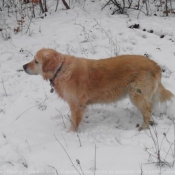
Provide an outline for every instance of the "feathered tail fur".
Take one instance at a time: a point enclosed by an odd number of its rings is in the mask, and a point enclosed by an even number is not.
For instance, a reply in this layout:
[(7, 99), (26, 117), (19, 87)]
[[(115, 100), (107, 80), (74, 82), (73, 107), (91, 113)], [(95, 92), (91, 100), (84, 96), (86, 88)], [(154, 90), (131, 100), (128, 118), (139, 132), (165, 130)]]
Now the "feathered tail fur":
[(156, 94), (157, 98), (157, 100), (161, 103), (163, 103), (169, 101), (173, 101), (174, 97), (174, 94), (169, 91), (170, 90), (165, 89), (161, 82), (159, 82)]

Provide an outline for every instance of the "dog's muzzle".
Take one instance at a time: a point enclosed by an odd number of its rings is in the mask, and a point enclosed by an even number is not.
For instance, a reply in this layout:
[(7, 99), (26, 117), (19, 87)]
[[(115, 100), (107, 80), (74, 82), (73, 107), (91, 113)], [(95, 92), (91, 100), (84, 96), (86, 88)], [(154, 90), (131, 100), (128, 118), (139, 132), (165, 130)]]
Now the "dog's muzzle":
[(23, 68), (26, 73), (30, 75), (35, 75), (35, 74), (31, 72), (28, 68), (28, 64), (24, 64), (26, 65), (23, 65)]

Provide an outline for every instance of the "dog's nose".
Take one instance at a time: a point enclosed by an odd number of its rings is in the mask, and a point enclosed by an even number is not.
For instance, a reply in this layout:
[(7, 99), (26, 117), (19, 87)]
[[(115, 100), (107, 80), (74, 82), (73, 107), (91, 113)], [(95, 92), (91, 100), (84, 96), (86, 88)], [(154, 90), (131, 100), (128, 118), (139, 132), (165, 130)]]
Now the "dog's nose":
[(27, 65), (29, 64), (25, 64), (24, 66), (23, 64), (23, 69), (26, 70), (27, 69)]

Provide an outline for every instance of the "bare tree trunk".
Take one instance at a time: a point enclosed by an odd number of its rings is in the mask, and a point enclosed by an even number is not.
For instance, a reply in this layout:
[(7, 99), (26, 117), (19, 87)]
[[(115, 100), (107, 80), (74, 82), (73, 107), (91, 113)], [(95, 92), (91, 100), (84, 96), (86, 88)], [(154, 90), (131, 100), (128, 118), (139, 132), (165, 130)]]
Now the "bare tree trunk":
[(167, 0), (164, 2), (166, 3), (165, 6), (165, 13), (167, 17), (168, 15), (168, 4)]
[(124, 14), (125, 6), (125, 0), (123, 0), (123, 3), (122, 14)]
[(63, 3), (67, 9), (71, 9), (70, 8), (65, 0), (62, 0)]
[(44, 13), (44, 9), (42, 3), (42, 2), (43, 1), (39, 0), (39, 2), (42, 13)]
[(129, 3), (128, 8), (130, 8), (132, 4), (132, 0), (128, 0), (128, 5)]
[(46, 0), (44, 0), (44, 7), (46, 9), (44, 9), (46, 13), (48, 11), (47, 8)]
[(25, 4), (29, 3), (29, 0), (24, 0), (24, 3), (27, 3)]
[(32, 8), (33, 14), (33, 18), (35, 18), (35, 11), (34, 7), (35, 7), (32, 1)]
[(60, 0), (57, 0), (57, 2), (55, 12), (56, 12), (58, 7), (59, 1)]
[(137, 10), (139, 10), (140, 6), (140, 0), (138, 1), (138, 5)]
[(172, 11), (172, 1), (170, 0), (170, 1), (171, 13)]
[(145, 2), (147, 14), (147, 17), (149, 15), (148, 2), (146, 0)]

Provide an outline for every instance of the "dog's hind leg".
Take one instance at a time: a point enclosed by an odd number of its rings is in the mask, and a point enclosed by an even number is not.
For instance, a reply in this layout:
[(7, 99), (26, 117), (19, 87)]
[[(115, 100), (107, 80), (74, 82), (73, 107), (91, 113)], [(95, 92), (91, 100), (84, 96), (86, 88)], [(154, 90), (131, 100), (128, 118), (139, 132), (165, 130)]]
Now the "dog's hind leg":
[(149, 128), (150, 120), (152, 113), (152, 94), (147, 94), (147, 96), (144, 96), (142, 93), (141, 89), (137, 88), (139, 89), (134, 89), (135, 92), (133, 94), (133, 90), (132, 93), (129, 93), (130, 97), (130, 98), (133, 103), (138, 109), (142, 114), (143, 116), (143, 121), (142, 126), (138, 129), (140, 130)]

